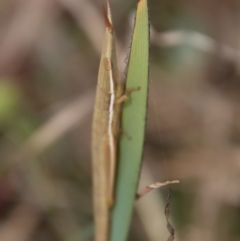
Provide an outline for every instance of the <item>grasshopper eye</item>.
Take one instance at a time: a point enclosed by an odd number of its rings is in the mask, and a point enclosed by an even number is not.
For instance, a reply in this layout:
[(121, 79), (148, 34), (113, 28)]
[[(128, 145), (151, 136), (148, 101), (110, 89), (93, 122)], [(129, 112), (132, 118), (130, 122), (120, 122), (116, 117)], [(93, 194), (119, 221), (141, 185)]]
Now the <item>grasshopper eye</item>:
[(111, 61), (107, 58), (105, 56), (104, 61), (104, 67), (106, 71), (110, 71), (112, 68), (112, 61)]

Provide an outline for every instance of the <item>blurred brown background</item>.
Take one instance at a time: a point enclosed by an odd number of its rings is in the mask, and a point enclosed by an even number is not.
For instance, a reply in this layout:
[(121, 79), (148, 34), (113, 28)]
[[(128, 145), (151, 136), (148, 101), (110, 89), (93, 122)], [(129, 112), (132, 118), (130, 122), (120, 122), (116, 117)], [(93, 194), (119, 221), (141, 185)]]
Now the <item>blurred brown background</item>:
[[(93, 240), (93, 218), (92, 209), (90, 144), (92, 111), (97, 78), (98, 67), (104, 31), (104, 23), (101, 13), (101, 7), (105, 2), (98, 0), (1, 0), (0, 5), (0, 241), (74, 241)], [(141, 177), (140, 188), (155, 181), (180, 180), (180, 184), (171, 185), (173, 190), (170, 209), (171, 220), (176, 232), (176, 241), (230, 241), (240, 240), (240, 78), (240, 33), (240, 2), (233, 0), (226, 1), (220, 0), (203, 1), (197, 0), (149, 0), (151, 24), (150, 69), (150, 80), (148, 122), (146, 132), (144, 163)], [(164, 209), (168, 189), (166, 187), (149, 194), (136, 204), (129, 240), (144, 240), (153, 241), (166, 240), (168, 236), (164, 214)], [(137, 0), (112, 0), (113, 17), (118, 44), (119, 69), (123, 75), (126, 57), (129, 50), (131, 33)]]

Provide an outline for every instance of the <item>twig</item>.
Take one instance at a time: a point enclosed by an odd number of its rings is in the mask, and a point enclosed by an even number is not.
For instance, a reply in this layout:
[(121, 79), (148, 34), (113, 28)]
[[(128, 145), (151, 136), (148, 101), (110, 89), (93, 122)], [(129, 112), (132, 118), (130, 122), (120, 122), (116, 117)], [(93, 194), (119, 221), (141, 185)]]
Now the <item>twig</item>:
[(167, 203), (165, 207), (165, 215), (167, 223), (167, 228), (170, 234), (170, 235), (167, 241), (173, 241), (174, 239), (175, 230), (174, 229), (170, 223), (169, 220), (170, 211), (169, 209), (171, 194), (171, 190), (169, 187), (169, 192), (167, 198)]

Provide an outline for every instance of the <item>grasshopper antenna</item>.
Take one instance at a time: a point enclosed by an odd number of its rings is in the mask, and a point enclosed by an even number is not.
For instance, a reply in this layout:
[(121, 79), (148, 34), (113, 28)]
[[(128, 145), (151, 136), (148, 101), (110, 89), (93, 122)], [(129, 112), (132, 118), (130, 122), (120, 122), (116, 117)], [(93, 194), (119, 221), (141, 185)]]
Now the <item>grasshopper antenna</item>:
[(113, 31), (113, 26), (109, 19), (106, 9), (103, 7), (102, 6), (102, 10), (105, 23), (107, 28), (111, 31)]

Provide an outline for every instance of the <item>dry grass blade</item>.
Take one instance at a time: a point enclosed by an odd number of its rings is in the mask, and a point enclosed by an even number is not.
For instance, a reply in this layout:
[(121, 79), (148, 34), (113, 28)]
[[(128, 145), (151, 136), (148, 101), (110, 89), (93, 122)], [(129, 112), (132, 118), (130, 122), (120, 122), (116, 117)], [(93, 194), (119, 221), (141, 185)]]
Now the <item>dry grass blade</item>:
[(168, 181), (161, 183), (162, 182), (157, 182), (145, 187), (142, 191), (137, 194), (136, 197), (137, 200), (141, 198), (154, 189), (155, 189), (171, 184), (175, 184), (180, 182), (177, 180), (173, 180), (175, 181)]

